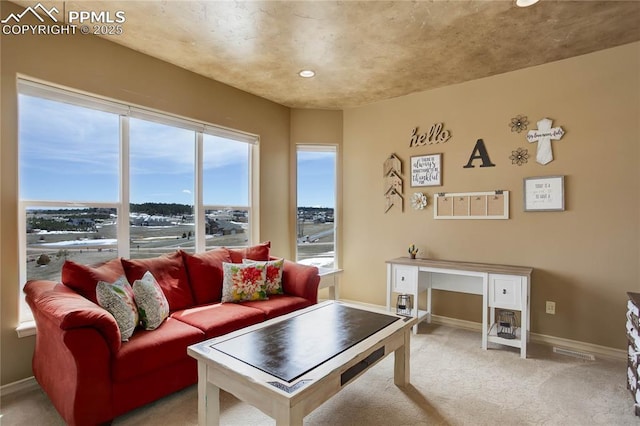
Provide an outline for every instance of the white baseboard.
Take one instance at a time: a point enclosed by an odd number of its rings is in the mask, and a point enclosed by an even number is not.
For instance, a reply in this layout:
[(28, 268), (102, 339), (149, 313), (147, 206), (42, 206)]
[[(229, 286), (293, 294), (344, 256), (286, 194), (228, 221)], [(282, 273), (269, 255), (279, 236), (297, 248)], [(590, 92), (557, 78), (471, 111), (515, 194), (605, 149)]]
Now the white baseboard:
[[(535, 333), (530, 333), (530, 341), (549, 346), (554, 346), (592, 354), (596, 356), (614, 359), (627, 359), (627, 353), (625, 350), (619, 349), (578, 341), (546, 335)], [(482, 332), (482, 324), (475, 322), (440, 316), (436, 315), (432, 315), (432, 323), (445, 325), (468, 330), (478, 332)]]
[(576, 351), (589, 353), (601, 357), (615, 359), (627, 359), (627, 351), (599, 345), (551, 336), (535, 333), (531, 333), (530, 336), (531, 341), (538, 343), (556, 347), (559, 347)]
[(482, 324), (480, 323), (452, 318), (436, 315), (431, 315), (432, 323), (440, 324), (450, 326), (480, 333), (482, 332)]
[(39, 385), (33, 376), (20, 380), (0, 387), (0, 396), (4, 397), (5, 396), (16, 393), (26, 391), (30, 391), (38, 388)]

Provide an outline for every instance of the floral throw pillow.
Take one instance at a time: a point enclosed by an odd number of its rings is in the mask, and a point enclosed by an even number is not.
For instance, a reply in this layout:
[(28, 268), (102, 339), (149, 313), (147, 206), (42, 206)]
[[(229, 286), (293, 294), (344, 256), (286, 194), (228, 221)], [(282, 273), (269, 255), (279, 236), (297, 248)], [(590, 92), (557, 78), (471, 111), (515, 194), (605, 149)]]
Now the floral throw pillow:
[(154, 277), (148, 270), (141, 279), (135, 281), (133, 285), (133, 291), (139, 314), (141, 325), (146, 330), (154, 330), (161, 325), (164, 320), (169, 316), (169, 304), (160, 286)]
[(222, 302), (235, 302), (259, 300), (265, 300), (268, 298), (266, 293), (265, 280), (266, 267), (264, 265), (256, 264), (223, 263), (223, 279)]
[(124, 276), (111, 283), (104, 281), (99, 281), (96, 286), (96, 297), (99, 305), (109, 312), (115, 319), (120, 331), (121, 337), (121, 341), (128, 341), (132, 335), (138, 323), (139, 318), (132, 288)]
[(268, 261), (255, 261), (248, 259), (243, 259), (243, 264), (259, 264), (264, 265), (266, 269), (265, 282), (266, 291), (267, 295), (272, 295), (283, 294), (282, 277), (283, 275), (284, 259), (279, 259)]

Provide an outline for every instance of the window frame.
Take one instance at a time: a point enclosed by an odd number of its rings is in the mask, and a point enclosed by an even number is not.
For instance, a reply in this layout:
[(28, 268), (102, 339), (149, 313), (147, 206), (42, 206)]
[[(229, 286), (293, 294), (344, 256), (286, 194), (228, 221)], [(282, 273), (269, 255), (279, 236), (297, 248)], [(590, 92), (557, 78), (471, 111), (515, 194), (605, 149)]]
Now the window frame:
[(294, 197), (295, 201), (294, 230), (293, 236), (294, 244), (294, 249), (296, 262), (299, 262), (298, 239), (298, 186), (299, 182), (298, 161), (298, 154), (301, 152), (330, 152), (334, 154), (334, 186), (333, 190), (334, 204), (334, 221), (333, 226), (334, 236), (333, 240), (334, 252), (334, 260), (332, 268), (322, 268), (329, 271), (340, 271), (341, 269), (339, 262), (339, 213), (338, 215), (340, 178), (339, 169), (339, 150), (340, 146), (338, 144), (310, 143), (297, 143), (295, 153), (295, 184)]
[[(41, 98), (119, 115), (119, 196), (116, 202), (22, 199), (20, 189), (21, 181), (19, 172), (17, 186), (18, 191), (19, 273), (20, 298), (18, 335), (21, 337), (34, 334), (29, 326), (33, 321), (33, 315), (24, 301), (23, 288), (27, 281), (27, 251), (26, 214), (29, 207), (78, 207), (85, 208), (98, 207), (115, 208), (118, 216), (117, 225), (117, 257), (130, 258), (129, 234), (130, 192), (130, 118), (136, 118), (194, 131), (195, 138), (193, 147), (195, 151), (194, 189), (195, 253), (206, 251), (206, 240), (205, 211), (214, 208), (231, 208), (246, 209), (249, 213), (248, 241), (250, 245), (257, 243), (259, 236), (259, 151), (260, 139), (259, 135), (195, 120), (164, 112), (80, 92), (71, 88), (54, 85), (18, 75), (17, 82), (17, 97), (24, 95)], [(248, 161), (248, 206), (221, 206), (203, 205), (203, 139), (206, 134), (249, 144)], [(18, 150), (20, 150), (20, 140), (18, 140)], [(18, 118), (20, 113), (18, 106)]]

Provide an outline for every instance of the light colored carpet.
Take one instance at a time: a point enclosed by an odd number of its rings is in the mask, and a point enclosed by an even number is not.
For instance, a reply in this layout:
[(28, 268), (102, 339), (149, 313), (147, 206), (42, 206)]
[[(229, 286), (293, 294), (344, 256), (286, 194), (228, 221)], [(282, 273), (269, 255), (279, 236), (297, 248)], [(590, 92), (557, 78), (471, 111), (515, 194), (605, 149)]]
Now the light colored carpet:
[[(387, 357), (304, 419), (305, 425), (496, 425), (639, 425), (640, 421), (634, 414), (632, 398), (626, 387), (626, 363), (622, 360), (599, 359), (595, 361), (586, 361), (553, 353), (550, 347), (531, 344), (528, 359), (520, 359), (518, 350), (495, 345), (487, 351), (482, 351), (479, 333), (444, 326), (421, 324), (419, 334), (411, 337), (411, 386), (404, 391), (393, 384), (393, 356)], [(118, 426), (149, 425), (197, 425), (197, 391), (195, 385), (184, 390), (116, 419), (113, 424)], [(13, 394), (1, 399), (2, 426), (25, 425), (60, 425), (65, 424), (40, 389), (18, 394)], [(221, 425), (274, 425), (275, 421), (229, 394), (221, 391)]]

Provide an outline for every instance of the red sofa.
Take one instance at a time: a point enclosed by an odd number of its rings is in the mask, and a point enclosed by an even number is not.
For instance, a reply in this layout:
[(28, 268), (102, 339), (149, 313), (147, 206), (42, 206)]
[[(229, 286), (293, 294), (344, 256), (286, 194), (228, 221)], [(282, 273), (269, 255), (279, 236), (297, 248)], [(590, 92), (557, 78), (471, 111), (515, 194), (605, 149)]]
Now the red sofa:
[[(220, 303), (222, 287), (222, 262), (241, 263), (243, 258), (269, 260), (269, 244), (264, 244), (240, 250), (220, 248), (196, 255), (180, 251), (165, 256), (142, 260), (115, 259), (97, 267), (89, 267), (67, 262), (63, 268), (62, 283), (42, 280), (29, 281), (25, 286), (26, 299), (34, 315), (37, 331), (33, 363), (34, 376), (62, 417), (69, 425), (93, 425), (109, 422), (118, 416), (197, 382), (197, 365), (195, 360), (187, 355), (187, 346), (315, 304), (320, 279), (316, 268), (285, 261), (282, 282), (284, 294), (271, 296), (266, 300), (237, 303)], [(147, 270), (151, 271), (169, 302), (170, 316), (154, 331), (136, 329), (129, 341), (121, 342), (120, 332), (113, 316), (95, 302), (95, 286), (98, 280), (112, 281), (125, 274), (131, 284)]]

